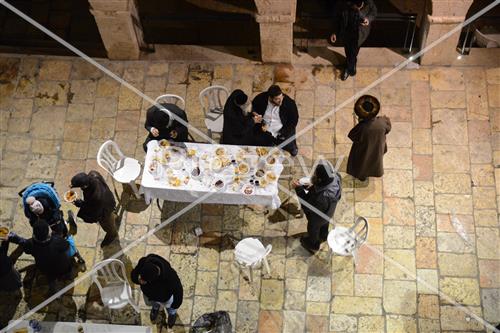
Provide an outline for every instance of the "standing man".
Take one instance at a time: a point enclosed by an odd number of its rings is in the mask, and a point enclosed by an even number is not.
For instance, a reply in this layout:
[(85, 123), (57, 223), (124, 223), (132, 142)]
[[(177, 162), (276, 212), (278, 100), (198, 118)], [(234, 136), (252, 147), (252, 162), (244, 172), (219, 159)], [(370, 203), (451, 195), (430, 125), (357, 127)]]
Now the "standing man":
[(380, 103), (375, 97), (368, 95), (364, 95), (357, 100), (353, 108), (359, 119), (359, 123), (349, 132), (348, 136), (353, 142), (349, 156), (347, 168), (347, 173), (360, 180), (365, 181), (367, 177), (380, 177), (384, 174), (383, 163), (383, 155), (387, 152), (386, 135), (391, 131), (391, 123), (389, 118), (385, 116), (380, 117), (376, 117), (380, 109)]
[[(261, 130), (253, 131), (260, 136), (273, 137), (275, 145), (279, 145), (289, 138), (295, 135), (299, 117), (298, 110), (295, 101), (287, 95), (282, 92), (281, 88), (277, 85), (271, 85), (267, 91), (256, 96), (252, 102), (252, 108), (254, 113), (258, 116), (262, 116), (263, 121), (255, 126)], [(282, 148), (289, 152), (292, 156), (296, 156), (298, 152), (297, 144), (295, 138)]]
[(78, 199), (74, 201), (75, 206), (80, 207), (77, 216), (87, 223), (98, 223), (106, 233), (100, 247), (108, 245), (118, 236), (116, 221), (117, 216), (115, 210), (116, 203), (113, 194), (106, 183), (103, 177), (96, 171), (92, 170), (88, 174), (81, 172), (71, 178), (71, 188), (80, 187), (83, 193), (83, 199)]
[(176, 272), (165, 259), (155, 254), (150, 254), (145, 257), (142, 257), (135, 268), (131, 271), (131, 278), (132, 282), (139, 284), (144, 296), (145, 303), (152, 306), (150, 318), (153, 323), (159, 314), (160, 307), (165, 308), (168, 314), (167, 324), (170, 329), (175, 325), (177, 309), (181, 306), (183, 299), (183, 288), (180, 280)]
[[(311, 185), (301, 185), (296, 179), (291, 183), (299, 197), (324, 215), (319, 215), (316, 211), (305, 205), (301, 205), (308, 221), (307, 228), (307, 237), (302, 237), (300, 240), (303, 247), (313, 254), (319, 250), (321, 243), (327, 240), (329, 223), (334, 214), (337, 204), (341, 197), (341, 178), (328, 160), (320, 160), (311, 179)], [(329, 219), (325, 219), (325, 214)]]
[(260, 116), (253, 115), (247, 111), (248, 103), (248, 97), (241, 89), (235, 89), (229, 96), (224, 106), (223, 117), (223, 132), (220, 144), (245, 145), (250, 142), (253, 129), (255, 124), (261, 122), (262, 117)]
[[(148, 135), (143, 145), (144, 151), (147, 151), (147, 144), (152, 140), (159, 140), (163, 139), (172, 140), (178, 142), (184, 142), (188, 141), (188, 130), (186, 126), (175, 119), (172, 115), (173, 114), (187, 123), (188, 121), (185, 111), (178, 107), (177, 105), (169, 103), (160, 103), (165, 108), (159, 108), (155, 105), (151, 106), (147, 111), (146, 118), (145, 127), (148, 132)], [(168, 110), (166, 113), (164, 109)]]
[(341, 80), (344, 81), (350, 76), (356, 76), (356, 69), (357, 57), (360, 47), (367, 38), (370, 32), (371, 25), (377, 14), (377, 8), (372, 0), (337, 0), (337, 5), (335, 6), (333, 31), (330, 37), (331, 42), (335, 43), (339, 37), (343, 38), (346, 60), (346, 66), (341, 75)]

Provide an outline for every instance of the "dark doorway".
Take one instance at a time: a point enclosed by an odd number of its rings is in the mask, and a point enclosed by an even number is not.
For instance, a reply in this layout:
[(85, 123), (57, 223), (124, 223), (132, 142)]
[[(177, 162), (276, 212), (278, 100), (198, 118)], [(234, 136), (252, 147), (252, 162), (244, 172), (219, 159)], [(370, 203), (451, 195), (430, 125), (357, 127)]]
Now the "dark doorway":
[[(86, 54), (96, 57), (105, 57), (106, 53), (94, 18), (90, 12), (88, 0), (9, 0), (10, 4)], [(71, 51), (5, 7), (0, 4), (0, 52), (7, 52), (64, 55), (74, 55)]]
[(252, 14), (256, 12), (254, 1), (226, 0), (143, 0), (138, 3), (140, 17), (144, 32), (145, 42), (155, 44), (170, 44), (216, 46), (235, 46), (258, 47), (260, 43), (259, 38), (259, 28)]
[[(418, 19), (421, 15), (424, 9), (424, 2), (414, 1), (422, 6), (414, 5), (410, 6), (406, 5), (399, 5), (398, 1), (383, 0), (385, 1), (375, 1), (378, 10), (378, 14), (376, 19), (373, 23), (370, 35), (363, 45), (367, 47), (378, 47), (399, 49), (403, 52), (414, 52), (416, 46), (420, 44), (416, 39), (419, 35), (419, 26)], [(326, 46), (328, 38), (331, 32), (333, 15), (336, 1), (344, 1), (342, 0), (298, 0), (297, 5), (297, 17), (294, 29), (294, 42), (297, 47), (320, 46)]]

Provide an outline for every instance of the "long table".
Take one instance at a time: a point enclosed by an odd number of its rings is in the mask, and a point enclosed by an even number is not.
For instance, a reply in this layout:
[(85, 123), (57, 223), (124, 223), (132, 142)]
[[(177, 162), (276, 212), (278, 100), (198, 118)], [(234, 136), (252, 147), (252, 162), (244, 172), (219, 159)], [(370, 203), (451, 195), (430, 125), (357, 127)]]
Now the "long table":
[[(271, 149), (262, 147), (225, 145), (193, 143), (180, 143), (181, 147), (174, 147), (169, 143), (159, 142), (155, 140), (149, 142), (142, 176), (140, 192), (144, 194), (146, 202), (150, 203), (153, 199), (157, 199), (180, 202), (192, 202), (204, 196), (203, 203), (213, 203), (247, 205), (262, 205), (275, 209), (282, 205), (278, 195), (277, 181), (283, 169), (282, 158), (284, 153), (278, 150), (265, 155)], [(248, 172), (240, 172), (240, 164), (246, 164), (249, 168)], [(199, 175), (192, 170), (196, 168), (200, 171)], [(262, 187), (262, 182), (268, 184)], [(223, 165), (219, 168), (221, 160)], [(162, 144), (168, 145), (163, 148)]]
[[(53, 333), (129, 333), (152, 333), (152, 329), (150, 327), (142, 326), (122, 325), (104, 324), (85, 323), (67, 322), (49, 322), (41, 321), (40, 324), (42, 328), (42, 332)], [(14, 333), (17, 331), (21, 332), (29, 327), (29, 321), (22, 321), (7, 332), (10, 333)], [(13, 323), (15, 321), (10, 321), (9, 324)]]

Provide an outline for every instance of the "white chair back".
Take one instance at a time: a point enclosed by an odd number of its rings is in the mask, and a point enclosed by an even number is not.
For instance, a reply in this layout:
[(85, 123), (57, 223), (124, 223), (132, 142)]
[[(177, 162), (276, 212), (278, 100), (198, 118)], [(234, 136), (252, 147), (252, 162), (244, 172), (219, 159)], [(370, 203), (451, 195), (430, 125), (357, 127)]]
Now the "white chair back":
[(268, 274), (270, 274), (270, 270), (269, 265), (266, 258), (272, 249), (272, 245), (270, 244), (265, 247), (261, 242), (261, 241), (255, 238), (246, 238), (237, 243), (235, 250), (235, 259), (237, 263), (245, 267), (249, 268), (249, 273), (250, 281), (254, 280), (253, 279), (252, 268), (254, 268), (262, 263), (263, 263), (266, 269)]
[(368, 223), (366, 218), (359, 216), (356, 220), (354, 224), (349, 230), (350, 233), (354, 235), (355, 243), (355, 248), (359, 248), (366, 240), (368, 235)]
[(127, 280), (124, 264), (120, 260), (114, 259), (106, 259), (95, 265), (93, 269), (92, 279), (99, 289), (104, 306), (105, 306), (111, 309), (118, 309), (130, 304), (136, 312), (139, 312), (139, 307), (133, 298), (131, 288)]
[(206, 88), (201, 91), (199, 95), (200, 103), (202, 105), (205, 116), (209, 113), (222, 113), (223, 111), (224, 105), (229, 95), (229, 91), (226, 87), (222, 86), (214, 85), (216, 86), (211, 86)]
[(119, 162), (124, 159), (124, 155), (116, 143), (112, 140), (108, 140), (101, 146), (98, 152), (97, 157), (97, 161), (98, 165), (106, 171), (112, 176), (117, 168)]
[(174, 104), (178, 106), (183, 110), (185, 110), (185, 100), (180, 96), (173, 94), (163, 94), (165, 95), (158, 96), (155, 101), (155, 103), (165, 103)]

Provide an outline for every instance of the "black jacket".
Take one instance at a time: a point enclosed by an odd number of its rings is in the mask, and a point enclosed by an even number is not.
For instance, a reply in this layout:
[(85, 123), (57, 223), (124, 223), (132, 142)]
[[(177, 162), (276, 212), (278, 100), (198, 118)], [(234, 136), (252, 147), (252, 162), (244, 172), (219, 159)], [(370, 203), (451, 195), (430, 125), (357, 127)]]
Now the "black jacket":
[(43, 213), (41, 215), (37, 215), (30, 211), (29, 222), (32, 227), (37, 221), (42, 220), (46, 222), (50, 227), (52, 231), (63, 237), (67, 237), (68, 230), (64, 221), (63, 214), (61, 210), (56, 208), (55, 204), (51, 200), (44, 196), (35, 196), (35, 199), (39, 201), (42, 205), (44, 209)]
[[(279, 111), (280, 119), (283, 125), (281, 129), (278, 134), (278, 138), (285, 139), (295, 134), (295, 129), (298, 123), (299, 117), (297, 106), (294, 100), (289, 97), (288, 95), (284, 94), (284, 98), (281, 106)], [(253, 99), (252, 104), (252, 111), (264, 116), (266, 111), (269, 99), (269, 96), (267, 92), (263, 92), (258, 95)], [(260, 129), (261, 125), (257, 123), (256, 127)]]
[[(360, 10), (358, 16), (353, 16), (354, 12), (345, 1), (339, 0), (334, 8), (333, 29), (332, 33), (336, 34), (338, 38), (344, 38), (344, 43), (348, 43), (353, 39), (357, 41), (359, 47), (367, 38), (370, 32), (371, 26), (377, 14), (377, 9), (373, 0), (364, 0), (364, 5)], [(370, 22), (368, 26), (362, 26), (360, 23), (363, 18), (367, 18)], [(359, 19), (358, 25), (353, 25), (353, 18)]]
[(223, 115), (223, 131), (221, 141), (222, 144), (245, 145), (250, 143), (252, 132), (254, 125), (251, 113), (245, 115), (240, 107), (235, 103), (234, 98), (235, 92), (233, 92), (228, 98), (224, 106)]
[(8, 241), (2, 241), (0, 248), (0, 290), (5, 291), (13, 291), (19, 289), (22, 285), (19, 274), (13, 266), (13, 262), (7, 254), (9, 245)]
[(54, 279), (70, 272), (72, 267), (72, 260), (68, 253), (69, 247), (68, 241), (54, 234), (53, 233), (49, 241), (43, 243), (39, 242), (32, 238), (27, 240), (21, 239), (20, 245), (23, 247), (24, 252), (33, 256), (35, 260), (36, 267), (50, 279)]
[[(175, 119), (172, 120), (172, 124), (168, 127), (167, 127), (169, 120), (165, 112), (153, 105), (147, 110), (145, 127), (148, 132), (148, 138), (155, 140), (165, 139), (180, 142), (184, 142), (188, 141), (188, 131), (187, 127), (179, 122)], [(178, 117), (182, 119), (187, 123), (188, 121), (187, 116), (184, 110), (180, 109), (177, 105), (169, 103), (162, 103), (160, 104)], [(155, 137), (150, 133), (152, 126), (159, 130), (159, 136)], [(175, 139), (171, 138), (170, 133), (173, 129), (177, 132), (177, 136)]]
[[(318, 186), (314, 185), (308, 189), (307, 194), (303, 185), (296, 188), (296, 192), (299, 197), (316, 208), (331, 219), (333, 217), (337, 203), (341, 197), (341, 178), (337, 172), (332, 182), (324, 186)], [(329, 221), (320, 216), (304, 205), (301, 206), (306, 216), (307, 220), (314, 223), (323, 224), (329, 223)]]
[(96, 171), (93, 170), (89, 172), (89, 186), (82, 190), (83, 194), (83, 202), (81, 205), (77, 216), (79, 217), (88, 223), (93, 223), (103, 221), (114, 209), (116, 205), (115, 199), (113, 194), (106, 183), (103, 177)]
[(178, 309), (182, 303), (183, 299), (183, 288), (180, 280), (176, 272), (165, 259), (155, 254), (150, 254), (140, 259), (136, 267), (131, 271), (131, 279), (134, 283), (139, 284), (138, 278), (142, 267), (145, 263), (152, 263), (160, 268), (160, 277), (156, 279), (156, 280), (140, 286), (142, 291), (150, 300), (160, 302), (167, 302), (172, 295), (174, 298), (171, 308)]

